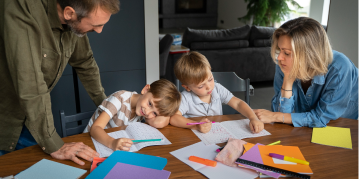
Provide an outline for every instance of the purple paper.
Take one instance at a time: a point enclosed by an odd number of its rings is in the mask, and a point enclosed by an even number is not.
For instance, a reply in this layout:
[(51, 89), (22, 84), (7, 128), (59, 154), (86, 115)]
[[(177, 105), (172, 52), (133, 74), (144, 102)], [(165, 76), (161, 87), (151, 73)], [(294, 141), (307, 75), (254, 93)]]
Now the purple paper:
[(258, 143), (254, 146), (243, 155), (239, 158), (246, 160), (261, 164), (263, 164), (263, 161), (260, 154), (259, 150), (258, 145), (262, 145), (264, 144), (260, 144)]
[(104, 179), (117, 179), (121, 178), (132, 179), (168, 179), (171, 173), (171, 172), (164, 170), (158, 170), (139, 166), (122, 163), (118, 162), (110, 171), (105, 177)]

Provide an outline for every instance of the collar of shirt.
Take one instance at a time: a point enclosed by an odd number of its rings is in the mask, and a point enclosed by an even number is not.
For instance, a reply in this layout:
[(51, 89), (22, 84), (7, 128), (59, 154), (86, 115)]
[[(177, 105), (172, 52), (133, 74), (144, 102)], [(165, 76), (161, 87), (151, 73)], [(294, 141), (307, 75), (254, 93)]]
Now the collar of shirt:
[[(314, 77), (312, 83), (318, 84), (319, 85), (323, 85), (325, 83), (325, 79), (324, 75), (317, 75), (315, 76)], [(301, 80), (297, 79), (296, 78), (297, 83), (301, 83)]]
[[(192, 98), (194, 103), (197, 105), (202, 103), (206, 103), (202, 101), (196, 94), (191, 91)], [(219, 93), (218, 95), (217, 90), (215, 87), (212, 91), (211, 100), (211, 104), (214, 100), (215, 101), (220, 98)]]
[[(52, 29), (56, 28), (65, 31), (69, 31), (70, 29), (68, 28), (64, 29), (59, 18), (57, 10), (57, 1), (52, 0), (48, 0), (47, 2), (47, 12), (50, 25)], [(46, 4), (44, 5), (45, 7), (46, 5)]]

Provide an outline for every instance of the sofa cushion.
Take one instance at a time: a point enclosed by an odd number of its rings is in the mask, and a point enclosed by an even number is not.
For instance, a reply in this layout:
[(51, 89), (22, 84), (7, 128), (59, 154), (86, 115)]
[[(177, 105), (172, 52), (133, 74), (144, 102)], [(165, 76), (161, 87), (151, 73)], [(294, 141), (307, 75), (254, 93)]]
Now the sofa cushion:
[(190, 49), (193, 50), (207, 50), (224, 49), (243, 48), (245, 48), (249, 46), (249, 41), (247, 40), (234, 40), (230, 41), (226, 41), (210, 42), (192, 42), (190, 45)]
[(182, 45), (188, 47), (190, 47), (191, 42), (211, 42), (222, 41), (243, 40), (248, 40), (249, 38), (250, 28), (251, 30), (250, 26), (246, 25), (238, 28), (229, 29), (213, 30), (199, 30), (187, 28), (183, 35), (182, 41)]
[[(276, 29), (277, 28), (271, 27), (253, 26), (251, 28), (249, 41), (249, 45), (251, 46), (255, 46), (254, 43), (254, 41), (259, 39), (261, 40), (266, 39), (270, 40), (273, 34)], [(257, 44), (258, 46), (258, 42), (256, 42)], [(268, 43), (263, 43), (266, 44)], [(270, 44), (269, 45), (270, 47)]]
[(271, 45), (271, 40), (269, 39), (255, 39), (257, 40), (253, 40), (253, 46), (256, 47), (270, 47)]

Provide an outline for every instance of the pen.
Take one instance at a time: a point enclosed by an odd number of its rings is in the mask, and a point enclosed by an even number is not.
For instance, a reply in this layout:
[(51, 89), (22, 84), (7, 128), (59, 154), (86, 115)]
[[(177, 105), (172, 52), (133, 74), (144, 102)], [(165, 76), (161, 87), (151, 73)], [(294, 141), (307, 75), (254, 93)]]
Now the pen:
[(189, 158), (190, 162), (191, 161), (203, 164), (209, 166), (215, 167), (217, 163), (217, 162), (212, 160), (200, 158), (201, 157), (191, 156)]
[(271, 143), (266, 146), (269, 146), (279, 144), (280, 144), (281, 141), (277, 141), (272, 143)]
[(269, 153), (269, 156), (279, 159), (287, 161), (296, 163), (305, 165), (309, 165), (309, 162), (303, 160), (297, 159), (290, 157), (278, 154), (273, 153)]
[[(204, 124), (208, 122), (198, 122), (196, 123), (187, 123), (187, 125), (191, 125), (200, 124)], [(213, 120), (212, 123), (215, 123)]]
[(160, 141), (163, 139), (146, 139), (144, 140), (132, 140), (132, 142), (147, 142), (156, 141)]
[(220, 152), (224, 147), (222, 147), (217, 149), (216, 148), (216, 152)]

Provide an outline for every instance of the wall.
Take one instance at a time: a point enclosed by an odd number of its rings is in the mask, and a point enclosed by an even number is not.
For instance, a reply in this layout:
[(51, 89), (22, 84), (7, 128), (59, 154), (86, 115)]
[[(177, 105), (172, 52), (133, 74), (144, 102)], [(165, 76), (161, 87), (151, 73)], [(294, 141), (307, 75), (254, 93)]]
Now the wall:
[(322, 20), (323, 10), (324, 0), (311, 0), (310, 4), (310, 8), (309, 17), (310, 17), (314, 19), (319, 22), (323, 21)]
[(155, 81), (159, 79), (160, 74), (159, 73), (160, 69), (159, 68), (159, 45), (153, 45), (155, 44), (159, 44), (158, 37), (158, 30), (159, 32), (158, 25), (158, 0), (146, 0), (144, 1), (144, 5), (145, 27), (145, 43), (146, 49), (145, 47), (146, 55), (146, 80), (147, 84), (150, 84)]
[[(218, 3), (218, 19), (217, 26), (221, 28), (228, 29), (238, 27), (245, 25), (244, 23), (239, 21), (238, 18), (246, 15), (247, 11), (246, 6), (248, 5), (243, 1), (245, 0), (219, 0)], [(222, 24), (221, 20), (222, 21), (224, 22)]]
[(327, 33), (330, 39), (331, 44), (333, 49), (343, 53), (358, 67), (358, 0), (331, 0), (330, 4), (328, 25), (327, 28)]

